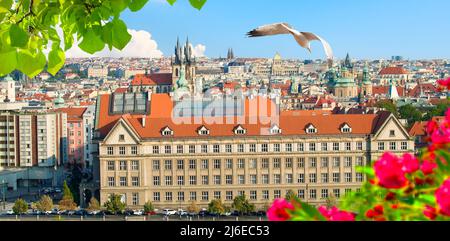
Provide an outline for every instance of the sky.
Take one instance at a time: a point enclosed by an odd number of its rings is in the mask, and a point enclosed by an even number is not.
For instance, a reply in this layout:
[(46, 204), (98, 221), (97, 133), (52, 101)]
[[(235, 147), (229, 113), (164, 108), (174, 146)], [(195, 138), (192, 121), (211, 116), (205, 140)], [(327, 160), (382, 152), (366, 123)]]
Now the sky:
[(183, 43), (188, 35), (196, 56), (204, 56), (213, 57), (226, 56), (228, 48), (232, 47), (237, 57), (273, 57), (277, 51), (284, 58), (313, 59), (326, 58), (319, 41), (312, 44), (312, 54), (299, 46), (290, 35), (259, 38), (246, 38), (245, 33), (252, 29), (265, 24), (280, 22), (286, 22), (299, 31), (314, 32), (328, 41), (331, 45), (337, 58), (344, 58), (347, 53), (358, 59), (387, 59), (394, 55), (399, 55), (409, 59), (450, 58), (450, 1), (446, 0), (296, 0), (208, 0), (200, 12), (189, 5), (188, 0), (179, 0), (172, 7), (164, 0), (150, 0), (145, 7), (138, 12), (125, 11), (121, 16), (133, 33), (134, 44), (127, 47), (132, 53), (125, 52), (113, 56), (141, 54), (150, 57), (171, 56), (178, 36)]

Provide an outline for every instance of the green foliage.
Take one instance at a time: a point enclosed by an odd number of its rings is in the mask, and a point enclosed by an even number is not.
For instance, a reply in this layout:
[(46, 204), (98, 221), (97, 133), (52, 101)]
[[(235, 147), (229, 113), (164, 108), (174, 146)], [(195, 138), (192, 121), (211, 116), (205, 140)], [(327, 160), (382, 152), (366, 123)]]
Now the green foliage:
[(450, 100), (446, 99), (448, 100), (444, 101), (442, 102), (444, 103), (440, 103), (436, 106), (430, 110), (426, 112), (426, 113), (423, 119), (424, 121), (428, 121), (432, 119), (433, 117), (438, 116), (444, 116), (447, 109), (450, 105)]
[(295, 200), (295, 199), (297, 196), (293, 190), (288, 190), (286, 194), (285, 199), (289, 201), (294, 200)]
[(50, 211), (53, 209), (53, 200), (47, 195), (43, 195), (40, 200), (36, 203), (36, 207), (39, 211), (43, 212)]
[(28, 205), (26, 201), (20, 198), (16, 200), (12, 209), (14, 213), (18, 215), (26, 213), (28, 209)]
[[(121, 50), (127, 45), (131, 38), (126, 25), (120, 18), (121, 13), (127, 9), (133, 12), (140, 11), (149, 0), (53, 0), (49, 1), (35, 0), (17, 0), (13, 6), (13, 0), (0, 0), (0, 58), (2, 62), (0, 69), (0, 76), (6, 75), (16, 69), (21, 71), (32, 78), (41, 72), (47, 64), (47, 71), (54, 76), (62, 67), (65, 61), (64, 52), (71, 48), (76, 38), (80, 42), (79, 46), (83, 51), (92, 54), (102, 50), (106, 44), (110, 49), (115, 48)], [(190, 4), (195, 8), (200, 10), (207, 0), (189, 0)], [(56, 28), (62, 28), (62, 34), (58, 34)], [(177, 0), (166, 0), (173, 5)]]
[(400, 107), (398, 112), (400, 116), (400, 118), (405, 119), (407, 120), (409, 125), (411, 125), (418, 121), (420, 121), (422, 120), (422, 116), (423, 114), (418, 109), (414, 107), (410, 104), (408, 104)]
[(68, 186), (66, 181), (64, 181), (63, 190), (63, 196), (59, 203), (59, 209), (62, 210), (76, 210), (77, 206), (77, 205), (74, 201), (73, 195), (71, 191)]
[(255, 210), (255, 206), (248, 201), (250, 200), (247, 200), (245, 195), (241, 195), (243, 196), (237, 196), (233, 201), (232, 207), (240, 213), (247, 213), (251, 212)]
[(381, 108), (383, 108), (395, 115), (397, 117), (398, 117), (398, 113), (396, 105), (391, 101), (389, 100), (380, 100), (376, 105), (376, 107)]
[(73, 195), (71, 191), (68, 186), (66, 181), (64, 181), (63, 188), (63, 199), (73, 199)]
[(90, 200), (87, 210), (92, 211), (97, 211), (101, 209), (100, 204), (98, 200), (95, 198), (93, 196)]
[(147, 201), (144, 205), (144, 212), (146, 213), (153, 212), (155, 208), (154, 207), (153, 203), (151, 201)]
[(200, 210), (195, 201), (194, 201), (187, 207), (187, 211), (190, 213), (198, 213), (199, 211)]
[(216, 200), (212, 200), (208, 205), (208, 211), (212, 213), (219, 214), (221, 214), (225, 212), (225, 208), (221, 200), (217, 199)]
[(126, 206), (126, 204), (121, 201), (121, 195), (115, 194), (111, 194), (110, 198), (109, 199), (104, 205), (107, 210), (108, 211), (114, 214), (121, 213), (125, 210)]

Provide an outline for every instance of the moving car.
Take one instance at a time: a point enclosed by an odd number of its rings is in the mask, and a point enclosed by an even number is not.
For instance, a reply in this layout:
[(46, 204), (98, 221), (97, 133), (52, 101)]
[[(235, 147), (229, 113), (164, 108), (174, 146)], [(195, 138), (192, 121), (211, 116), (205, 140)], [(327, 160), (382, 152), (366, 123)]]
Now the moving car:
[(180, 209), (177, 211), (177, 215), (181, 216), (185, 216), (188, 215), (188, 212), (182, 209)]
[(163, 211), (163, 215), (168, 216), (172, 215), (176, 215), (177, 213), (178, 212), (172, 209), (164, 209)]
[(133, 210), (133, 215), (140, 216), (142, 216), (144, 214), (143, 210)]

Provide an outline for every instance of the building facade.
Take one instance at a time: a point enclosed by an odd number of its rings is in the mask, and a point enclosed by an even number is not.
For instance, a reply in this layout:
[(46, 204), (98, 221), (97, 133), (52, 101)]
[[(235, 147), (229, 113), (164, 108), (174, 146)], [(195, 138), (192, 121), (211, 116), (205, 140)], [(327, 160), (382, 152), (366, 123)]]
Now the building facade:
[(392, 115), (386, 112), (370, 115), (298, 115), (286, 112), (281, 114), (279, 125), (239, 124), (197, 124), (175, 125), (166, 112), (170, 113), (172, 107), (167, 96), (152, 96), (149, 111), (145, 114), (108, 115), (109, 96), (102, 96), (99, 100), (99, 118), (96, 127), (99, 139), (100, 202), (104, 203), (112, 193), (121, 194), (124, 202), (131, 207), (142, 207), (146, 201), (152, 201), (157, 208), (185, 208), (194, 201), (201, 207), (207, 207), (208, 203), (215, 199), (221, 199), (226, 205), (230, 205), (236, 196), (245, 195), (258, 208), (262, 208), (277, 198), (283, 198), (288, 191), (293, 191), (303, 200), (315, 205), (323, 204), (332, 195), (338, 198), (353, 190), (357, 190), (365, 179), (364, 175), (358, 172), (356, 167), (368, 165), (388, 150), (398, 154), (414, 151), (414, 142), (399, 121)]

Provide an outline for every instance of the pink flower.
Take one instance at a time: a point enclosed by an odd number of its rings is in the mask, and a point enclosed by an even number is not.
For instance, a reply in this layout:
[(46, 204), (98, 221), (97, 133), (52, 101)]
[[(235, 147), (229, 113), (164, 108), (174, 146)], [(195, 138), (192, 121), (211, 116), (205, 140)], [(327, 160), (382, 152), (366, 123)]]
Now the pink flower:
[(429, 136), (437, 130), (438, 130), (439, 126), (438, 125), (435, 121), (429, 121), (428, 123), (427, 121), (426, 127), (426, 131), (428, 135)]
[(294, 210), (294, 206), (289, 202), (284, 199), (276, 199), (268, 210), (267, 213), (268, 219), (271, 221), (285, 221), (290, 219), (291, 218), (287, 210)]
[(450, 178), (448, 179), (447, 179), (439, 189), (437, 189), (435, 193), (436, 201), (438, 204), (439, 208), (439, 212), (443, 214), (443, 215), (450, 216)]
[(378, 185), (379, 185), (385, 188), (399, 189), (404, 187), (408, 185), (408, 180), (405, 175), (405, 169), (406, 169), (402, 161), (393, 154), (387, 152), (383, 154), (383, 156), (377, 161), (376, 161), (374, 166), (376, 175), (378, 180)]
[(404, 166), (402, 170), (409, 174), (412, 173), (417, 172), (415, 171), (419, 170), (420, 166), (419, 160), (413, 155), (408, 153), (406, 153), (402, 156), (402, 160), (401, 160)]
[(437, 212), (435, 208), (428, 205), (425, 207), (425, 211), (424, 209), (423, 214), (431, 220), (435, 220), (437, 216)]
[(440, 128), (442, 129), (435, 130), (431, 135), (431, 141), (433, 144), (434, 145), (444, 145), (448, 143), (450, 143), (450, 128)]
[(421, 168), (421, 170), (425, 175), (429, 175), (433, 173), (434, 171), (438, 166), (436, 163), (428, 160), (424, 160), (422, 164), (420, 170)]
[(447, 88), (445, 89), (450, 90), (450, 78), (444, 80), (442, 79), (443, 80), (438, 80), (437, 83), (443, 88)]
[(320, 206), (318, 210), (328, 221), (355, 221), (355, 214), (348, 212), (339, 210), (338, 208), (334, 207), (330, 209), (328, 209), (324, 206)]

